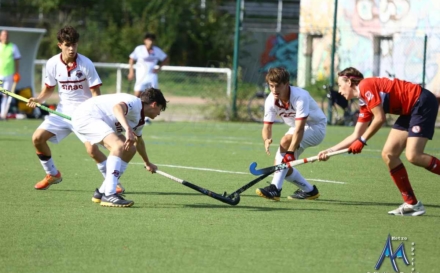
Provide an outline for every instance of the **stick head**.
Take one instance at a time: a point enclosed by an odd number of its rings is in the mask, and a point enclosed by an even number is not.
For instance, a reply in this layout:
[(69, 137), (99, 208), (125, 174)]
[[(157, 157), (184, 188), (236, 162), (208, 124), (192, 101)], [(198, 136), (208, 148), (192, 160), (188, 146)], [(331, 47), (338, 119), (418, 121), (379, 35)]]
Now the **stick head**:
[(232, 202), (230, 204), (235, 206), (236, 205), (240, 202), (240, 195), (238, 194), (234, 194), (231, 198)]
[(251, 172), (252, 174), (256, 172), (257, 163), (256, 162), (252, 162), (249, 167), (250, 174)]

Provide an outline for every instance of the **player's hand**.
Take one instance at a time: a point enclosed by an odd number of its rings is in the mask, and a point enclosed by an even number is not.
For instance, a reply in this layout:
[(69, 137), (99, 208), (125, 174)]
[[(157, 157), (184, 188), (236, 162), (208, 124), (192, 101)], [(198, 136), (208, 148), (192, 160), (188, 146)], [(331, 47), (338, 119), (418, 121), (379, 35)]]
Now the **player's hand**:
[(131, 146), (133, 146), (136, 141), (136, 136), (134, 132), (131, 128), (128, 128), (125, 135), (126, 135), (126, 139), (124, 143), (124, 150), (128, 151), (129, 150)]
[(330, 149), (326, 149), (328, 150), (321, 151), (319, 152), (317, 156), (318, 156), (318, 160), (321, 161), (327, 161), (329, 158), (328, 153), (334, 151)]
[(130, 81), (134, 79), (134, 75), (133, 71), (129, 71), (128, 76), (127, 74), (127, 79)]
[(352, 153), (354, 154), (361, 153), (362, 150), (365, 145), (367, 145), (366, 142), (367, 141), (364, 141), (360, 138), (359, 138), (350, 145), (348, 149), (348, 153)]
[(146, 164), (148, 163), (145, 163), (145, 169), (148, 171), (152, 173), (155, 173), (157, 169), (157, 166), (154, 164), (150, 162), (151, 163)]
[(289, 163), (287, 162), (294, 161), (296, 159), (293, 151), (287, 151), (284, 157), (283, 158), (282, 162), (285, 163)]
[(272, 139), (266, 139), (264, 142), (265, 150), (268, 155), (270, 155), (270, 152), (269, 147), (272, 142)]
[(153, 68), (152, 73), (156, 74), (161, 70), (159, 69), (154, 69)]
[(13, 80), (16, 84), (17, 83), (19, 82), (21, 78), (19, 73), (18, 72), (14, 74), (13, 76)]
[(37, 107), (38, 104), (40, 104), (40, 101), (36, 98), (31, 97), (31, 99), (30, 97), (26, 105), (31, 108), (33, 108)]

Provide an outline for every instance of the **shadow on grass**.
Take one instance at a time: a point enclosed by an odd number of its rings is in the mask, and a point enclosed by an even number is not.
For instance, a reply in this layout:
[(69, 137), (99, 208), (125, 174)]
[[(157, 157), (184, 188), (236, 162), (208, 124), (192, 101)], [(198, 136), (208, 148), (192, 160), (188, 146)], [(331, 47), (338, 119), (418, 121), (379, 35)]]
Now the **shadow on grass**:
[[(397, 207), (401, 205), (403, 203), (399, 203), (391, 202), (393, 203), (379, 202), (373, 202), (367, 201), (369, 202), (357, 201), (345, 201), (337, 200), (323, 199), (319, 198), (321, 199), (313, 200), (317, 202), (322, 202), (335, 203), (345, 205), (352, 205), (371, 206), (395, 206)], [(425, 207), (440, 208), (440, 205), (428, 204), (426, 204), (422, 202)]]
[(208, 208), (212, 209), (221, 208), (225, 208), (230, 207), (234, 209), (249, 209), (257, 211), (316, 211), (329, 211), (326, 209), (314, 209), (294, 208), (287, 208), (269, 207), (249, 206), (239, 204), (235, 206), (231, 206), (219, 204), (192, 204), (188, 205), (183, 205), (184, 207), (191, 208)]

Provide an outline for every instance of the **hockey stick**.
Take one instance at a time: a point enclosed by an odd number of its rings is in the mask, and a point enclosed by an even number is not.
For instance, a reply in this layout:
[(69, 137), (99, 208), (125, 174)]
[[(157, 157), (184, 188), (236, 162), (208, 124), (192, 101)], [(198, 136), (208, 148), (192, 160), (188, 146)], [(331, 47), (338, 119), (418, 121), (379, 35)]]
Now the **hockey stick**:
[[(17, 99), (26, 103), (30, 102), (29, 101), (29, 99), (4, 89), (1, 86), (0, 88), (0, 92), (1, 92), (9, 96)], [(71, 117), (63, 114), (38, 103), (37, 102), (37, 107), (39, 107), (41, 109), (51, 113), (59, 116), (66, 119), (71, 120)]]
[[(226, 197), (228, 198), (233, 198), (236, 196), (240, 197), (240, 194), (248, 189), (262, 180), (274, 172), (273, 170), (273, 172), (269, 172), (264, 174), (248, 183), (237, 190), (231, 194)], [(227, 194), (225, 191), (224, 196), (228, 195)]]
[(239, 195), (226, 197), (226, 195), (221, 195), (211, 191), (203, 188), (184, 180), (178, 178), (159, 170), (156, 170), (156, 173), (172, 180), (190, 188), (203, 194), (211, 197), (224, 203), (235, 206), (236, 205), (240, 202), (240, 197)]
[[(257, 176), (258, 175), (262, 175), (268, 173), (272, 173), (276, 171), (281, 170), (288, 169), (288, 168), (307, 163), (316, 161), (318, 160), (318, 156), (314, 156), (308, 158), (300, 159), (288, 162), (289, 163), (283, 163), (273, 166), (260, 169), (256, 170), (257, 164), (256, 162), (251, 163), (249, 167), (249, 169), (250, 173)], [(348, 149), (344, 149), (338, 151), (326, 153), (329, 157), (345, 153), (349, 152), (348, 151)]]

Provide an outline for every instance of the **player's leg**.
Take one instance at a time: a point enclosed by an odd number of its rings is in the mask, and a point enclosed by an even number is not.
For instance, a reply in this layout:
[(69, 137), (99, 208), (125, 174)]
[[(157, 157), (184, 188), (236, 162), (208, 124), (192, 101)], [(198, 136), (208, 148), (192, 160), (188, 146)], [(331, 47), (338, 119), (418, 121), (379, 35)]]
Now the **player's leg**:
[[(7, 119), (8, 104), (11, 101), (12, 97), (2, 94), (1, 102), (0, 107), (0, 119)], [(12, 92), (11, 89), (13, 82), (13, 75), (5, 77), (2, 79), (3, 83), (3, 87), (4, 89)]]
[[(288, 199), (293, 200), (312, 200), (317, 199), (320, 195), (319, 191), (315, 185), (311, 185), (300, 173), (298, 169), (292, 168), (286, 176), (285, 180), (286, 180), (296, 185), (299, 188), (293, 194), (287, 197)], [(325, 124), (321, 124), (323, 125), (307, 126), (305, 127), (305, 131), (300, 146), (295, 153), (295, 158), (299, 158), (302, 153), (306, 148), (316, 146), (320, 144), (323, 140), (325, 136), (326, 128)]]
[(403, 215), (417, 213), (424, 214), (424, 208), (418, 212), (414, 212), (414, 208), (418, 210), (421, 204), (417, 199), (409, 180), (408, 174), (404, 165), (400, 159), (401, 154), (405, 148), (407, 141), (408, 133), (409, 132), (393, 128), (390, 132), (382, 152), (382, 157), (390, 172), (390, 175), (393, 181), (399, 190), (403, 199), (404, 203), (396, 209), (388, 212), (391, 215)]
[(117, 135), (116, 133), (112, 133), (108, 135), (103, 139), (104, 145), (110, 150), (110, 154), (107, 159), (107, 172), (106, 177), (103, 184), (104, 191), (104, 195), (101, 200), (101, 206), (120, 207), (128, 207), (133, 205), (135, 203), (132, 201), (123, 199), (121, 196), (116, 193), (116, 189), (117, 185), (121, 172), (123, 164), (127, 165), (129, 160), (133, 157), (136, 152), (136, 147), (132, 146), (127, 152), (124, 148), (124, 144), (125, 138), (123, 135)]
[(41, 125), (37, 128), (32, 137), (32, 141), (41, 164), (46, 173), (46, 177), (35, 185), (35, 189), (42, 190), (48, 189), (51, 185), (60, 183), (63, 180), (60, 172), (56, 167), (52, 157), (50, 148), (47, 142), (58, 143), (70, 134), (71, 131), (69, 123), (61, 117), (49, 115)]

